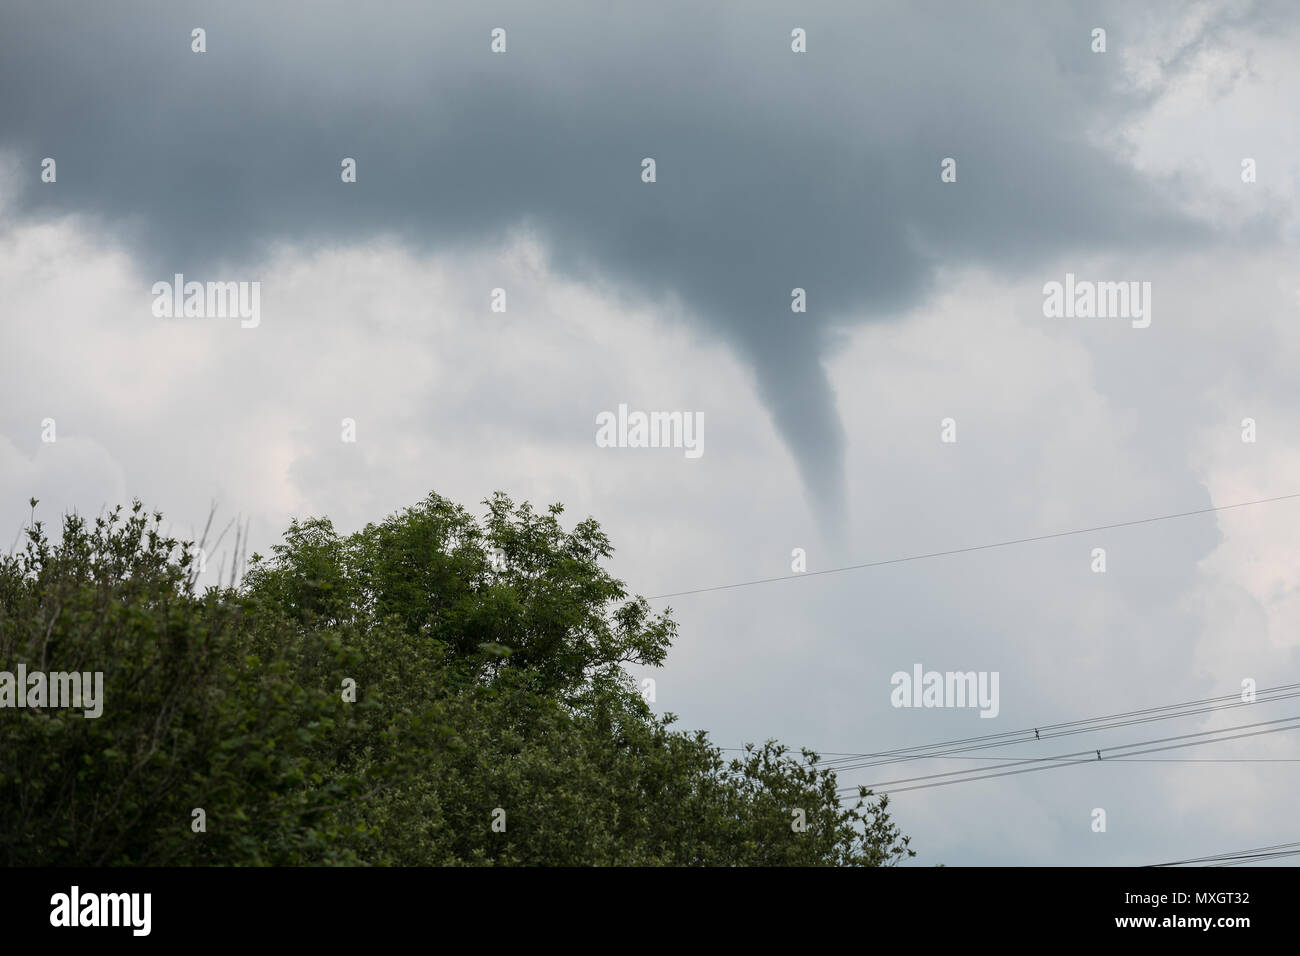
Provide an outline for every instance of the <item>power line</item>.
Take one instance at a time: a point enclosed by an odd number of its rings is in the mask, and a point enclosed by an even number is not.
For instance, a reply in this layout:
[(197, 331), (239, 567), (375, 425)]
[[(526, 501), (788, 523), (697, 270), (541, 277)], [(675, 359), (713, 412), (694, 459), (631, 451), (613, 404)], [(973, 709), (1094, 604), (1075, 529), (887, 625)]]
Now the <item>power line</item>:
[[(1285, 700), (1300, 695), (1300, 682), (1259, 689), (1254, 700), (1242, 701), (1239, 693), (1145, 708), (1071, 721), (1040, 725), (1035, 727), (870, 753), (835, 752), (831, 759), (820, 762), (822, 766), (838, 770), (852, 770), (933, 757), (942, 757), (973, 750), (1005, 745), (1015, 745), (1084, 732), (1097, 732), (1155, 720), (1206, 713), (1231, 707)], [(1179, 711), (1171, 714), (1161, 714), (1162, 711)]]
[[(1099, 749), (1043, 758), (1030, 758), (1009, 763), (1003, 766), (1019, 766), (1025, 764), (1042, 764), (1021, 769), (989, 773), (982, 772), (989, 769), (997, 771), (1002, 768), (985, 768), (928, 775), (874, 784), (838, 787), (839, 791), (849, 791), (848, 798), (862, 786), (879, 793), (895, 793), (950, 785), (1087, 763), (1104, 762)], [(1250, 737), (1300, 728), (1300, 723), (1289, 726), (1175, 744), (1132, 751), (1121, 756), (1131, 756)], [(1202, 732), (1103, 748), (1108, 751), (1119, 750), (1172, 740), (1178, 740), (1273, 724), (1291, 720), (1300, 720), (1300, 714), (1294, 717)], [(931, 780), (940, 777), (956, 777), (960, 778), (891, 789), (878, 789), (905, 782)], [(1093, 752), (1098, 755), (1095, 762), (1092, 757)], [(977, 776), (962, 776), (968, 774), (980, 774)]]
[(650, 596), (647, 600), (653, 600), (754, 586), (762, 584), (793, 580), (941, 557), (968, 553), (1021, 544), (1158, 522), (1298, 498), (1300, 492), (1291, 494), (1225, 505), (1098, 526), (941, 551), (932, 552), (815, 571), (811, 571), (729, 584), (698, 588)]
[[(1300, 758), (1142, 758), (1112, 757), (1105, 760), (1110, 763), (1121, 762), (1133, 762), (1152, 763), (1161, 762), (1184, 763), (1300, 763)], [(951, 760), (1016, 760), (1021, 759), (1011, 753), (1001, 755), (975, 756), (939, 756), (934, 759)]]
[(1149, 865), (1153, 867), (1171, 867), (1207, 863), (1214, 863), (1218, 865), (1234, 865), (1259, 859), (1278, 857), (1300, 854), (1300, 841), (1211, 855), (1164, 863)]
[(830, 762), (826, 765), (838, 771), (858, 770), (933, 757), (945, 758), (951, 755), (973, 750), (986, 749), (1005, 743), (1012, 745), (1081, 734), (1090, 734), (1157, 721), (1217, 712), (1232, 708), (1286, 700), (1300, 697), (1300, 690), (1268, 698), (1264, 700), (1244, 701), (1237, 700), (1212, 706), (1180, 710), (1174, 713), (1155, 713), (1130, 719), (1099, 723), (1046, 733), (1030, 738), (1012, 741), (997, 741), (975, 744), (946, 751), (935, 751), (881, 760), (868, 760), (856, 762), (842, 760)]
[[(1124, 750), (1149, 744), (1212, 736), (1234, 730), (1240, 730), (1272, 725), (1300, 719), (1300, 714), (1289, 717), (1224, 728), (1194, 732), (1132, 743), (1098, 748), (1091, 748), (1075, 752), (1045, 757), (1013, 758), (1002, 766), (1012, 766), (1049, 763), (1053, 766), (1067, 766), (1072, 764), (1059, 762), (1086, 755), (1091, 760), (1091, 755), (1096, 754), (1098, 760), (1104, 759), (1099, 756), (1103, 750), (1110, 752)], [(972, 774), (981, 774), (990, 769), (996, 770), (1001, 768), (993, 767), (941, 772), (884, 782), (868, 787), (885, 786), (895, 783), (903, 783), (949, 777), (961, 777)], [(1153, 751), (1135, 751), (1131, 754), (1121, 754), (1118, 756), (1132, 756)], [(841, 790), (857, 790), (857, 785), (845, 785)], [(1156, 748), (1157, 750), (1174, 748)], [(1201, 742), (1218, 742), (1213, 740)]]
[(1218, 867), (1237, 866), (1263, 859), (1273, 859), (1291, 856), (1300, 855), (1300, 850), (1292, 850), (1292, 851), (1262, 854), (1236, 860), (1229, 862), (1223, 862), (1208, 864), (1211, 866)]
[[(850, 791), (843, 799), (850, 799), (863, 787), (877, 793), (897, 793), (944, 786), (1094, 762), (1091, 754), (1097, 753), (1096, 762), (1104, 762), (1100, 755), (1102, 749), (1109, 751), (1122, 750), (1170, 741), (1181, 741), (1185, 742), (1127, 752), (1120, 755), (1127, 757), (1285, 731), (1300, 729), (1300, 723), (1206, 740), (1188, 740), (1194, 737), (1203, 737), (1228, 731), (1243, 730), (1291, 721), (1300, 721), (1300, 714), (1286, 718), (1176, 736), (1042, 758), (1028, 758), (992, 768), (983, 768), (934, 774), (870, 784), (838, 787), (838, 791)], [(894, 787), (899, 783), (912, 783), (926, 780), (906, 787)], [(1019, 769), (1002, 769), (1002, 767), (1016, 767)], [(1027, 767), (1022, 764), (1035, 764)]]

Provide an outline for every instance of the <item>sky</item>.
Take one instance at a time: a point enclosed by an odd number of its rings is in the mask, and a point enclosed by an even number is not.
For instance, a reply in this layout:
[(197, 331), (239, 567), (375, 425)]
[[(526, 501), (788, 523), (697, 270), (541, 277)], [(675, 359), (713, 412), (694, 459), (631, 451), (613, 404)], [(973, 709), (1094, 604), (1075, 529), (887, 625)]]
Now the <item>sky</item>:
[[(140, 498), (185, 537), (199, 533), (210, 511), (248, 523), (251, 550), (266, 551), (294, 516), (327, 515), (345, 533), (437, 492), (476, 510), (494, 490), (599, 520), (615, 544), (614, 573), (679, 621), (680, 638), (655, 680), (655, 707), (729, 748), (773, 738), (828, 754), (878, 752), (1216, 697), (1300, 681), (1299, 498), (976, 551), (978, 546), (1300, 493), (1299, 192), (1300, 10), (1288, 3), (680, 3), (101, 4), (0, 2), (0, 538), (16, 539), (35, 496), (44, 521)], [(1299, 730), (896, 794), (889, 807), (924, 865), (1141, 865), (1300, 839), (1288, 799), (1300, 770)], [(1285, 700), (976, 753), (1038, 758), (1300, 715)], [(701, 415), (704, 452), (598, 445), (596, 417), (620, 407)], [(894, 707), (892, 674), (926, 670), (999, 674), (998, 716), (963, 707)], [(157, 316), (154, 283), (186, 280), (260, 283), (259, 319)], [(1044, 285), (1067, 277), (1150, 288), (1147, 318), (1046, 315)], [(955, 757), (843, 773), (844, 783), (887, 781), (981, 764)], [(819, 575), (792, 571), (797, 548), (809, 573), (942, 551), (962, 553)], [(689, 594), (678, 592), (771, 578), (766, 584)]]

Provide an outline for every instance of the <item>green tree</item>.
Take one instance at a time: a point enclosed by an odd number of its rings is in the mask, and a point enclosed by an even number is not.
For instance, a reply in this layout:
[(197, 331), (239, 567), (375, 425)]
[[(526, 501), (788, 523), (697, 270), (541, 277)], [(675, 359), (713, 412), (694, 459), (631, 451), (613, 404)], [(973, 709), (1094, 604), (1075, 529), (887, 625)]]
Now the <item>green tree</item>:
[[(104, 673), (103, 716), (87, 719), (80, 712), (49, 708), (0, 710), (0, 858), (10, 865), (351, 862), (357, 859), (349, 834), (338, 831), (338, 818), (315, 809), (321, 804), (339, 804), (364, 792), (368, 782), (338, 773), (339, 759), (365, 719), (361, 711), (342, 711), (321, 685), (322, 671), (348, 667), (357, 654), (329, 629), (293, 635), (246, 599), (230, 592), (193, 593), (188, 550), (160, 532), (161, 515), (147, 515), (138, 501), (125, 517), (120, 508), (90, 524), (73, 514), (65, 518), (59, 543), (50, 543), (41, 522), (31, 523), (23, 552), (0, 558), (0, 668), (12, 673), (20, 662), (32, 670)], [(193, 832), (194, 809), (203, 809), (209, 824), (206, 834)]]
[[(0, 666), (105, 672), (107, 702), (98, 721), (49, 710), (0, 712), (0, 854), (9, 863), (132, 864), (149, 863), (463, 865), (890, 865), (914, 854), (887, 814), (887, 799), (864, 792), (853, 807), (840, 804), (834, 772), (771, 741), (728, 761), (703, 733), (677, 732), (672, 715), (655, 717), (621, 667), (663, 663), (676, 626), (607, 573), (611, 543), (591, 518), (564, 530), (558, 504), (541, 513), (499, 494), (488, 500), (482, 522), (439, 495), (344, 537), (324, 518), (293, 522), (268, 559), (255, 555), (241, 584), (197, 593), (186, 544), (164, 537), (139, 504), (88, 525), (69, 515), (57, 544), (33, 521), (23, 553), (0, 559)], [(207, 811), (207, 832), (191, 831), (194, 807)], [(354, 681), (355, 701), (340, 690)]]

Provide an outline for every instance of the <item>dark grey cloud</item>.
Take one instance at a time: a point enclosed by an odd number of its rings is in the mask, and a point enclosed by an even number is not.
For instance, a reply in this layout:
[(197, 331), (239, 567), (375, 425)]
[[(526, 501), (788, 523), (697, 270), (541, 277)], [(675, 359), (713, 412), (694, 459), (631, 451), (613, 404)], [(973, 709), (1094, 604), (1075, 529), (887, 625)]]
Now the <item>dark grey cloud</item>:
[[(8, 6), (0, 34), (0, 145), (18, 152), (32, 178), (18, 200), (23, 216), (84, 213), (97, 218), (135, 252), (144, 283), (176, 273), (255, 277), (257, 263), (275, 241), (338, 244), (388, 232), (431, 248), (498, 242), (511, 227), (532, 227), (547, 241), (555, 266), (576, 278), (600, 280), (635, 298), (679, 302), (694, 323), (742, 355), (828, 529), (842, 518), (844, 434), (822, 363), (839, 325), (894, 316), (924, 298), (938, 265), (984, 265), (1017, 273), (1072, 250), (1149, 249), (1209, 239), (1210, 228), (1183, 215), (1174, 185), (1147, 180), (1096, 142), (1145, 102), (1123, 86), (1118, 51), (1127, 40), (1124, 7), (1075, 9), (1055, 4), (718, 4), (440, 4), (54, 3)], [(42, 187), (36, 176), (43, 155), (58, 159), (59, 184)], [(1088, 34), (1107, 25), (1111, 53), (1091, 54)], [(339, 183), (339, 160), (358, 159), (358, 184)], [(197, 25), (207, 30), (208, 53), (190, 53), (189, 33)], [(790, 289), (808, 289), (809, 313), (791, 314)], [(489, 53), (489, 30), (508, 30), (508, 53)], [(640, 182), (640, 161), (650, 155), (658, 163), (658, 183)], [(807, 29), (809, 53), (790, 53), (790, 29)], [(958, 183), (940, 184), (939, 162), (957, 158)]]

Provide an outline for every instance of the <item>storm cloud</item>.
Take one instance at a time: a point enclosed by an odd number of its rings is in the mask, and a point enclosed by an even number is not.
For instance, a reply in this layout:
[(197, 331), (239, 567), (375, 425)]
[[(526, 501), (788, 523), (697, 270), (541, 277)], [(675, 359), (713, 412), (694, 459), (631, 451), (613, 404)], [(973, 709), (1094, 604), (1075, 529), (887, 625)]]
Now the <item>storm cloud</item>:
[[(823, 365), (846, 325), (887, 320), (926, 299), (938, 268), (978, 265), (1015, 275), (1074, 250), (1141, 251), (1206, 242), (1214, 230), (1182, 208), (1178, 182), (1141, 175), (1113, 136), (1151, 97), (1131, 86), (1119, 52), (1139, 28), (1123, 5), (1072, 10), (1058, 4), (850, 4), (799, 9), (779, 4), (481, 4), (459, 11), (428, 4), (76, 4), (55, 2), (6, 8), (0, 49), (0, 147), (15, 152), (31, 175), (13, 207), (22, 218), (89, 215), (133, 253), (143, 288), (170, 275), (255, 279), (259, 261), (280, 241), (327, 247), (388, 233), (420, 248), (497, 244), (509, 230), (526, 229), (543, 240), (552, 269), (673, 310), (707, 338), (723, 342), (746, 364), (826, 529), (835, 529), (844, 510), (844, 427)], [(58, 188), (42, 188), (36, 171), (45, 155), (58, 160)], [(343, 156), (357, 159), (358, 182), (344, 189), (338, 175)], [(1111, 52), (1090, 51), (1091, 29), (1104, 22)], [(507, 53), (488, 50), (493, 27), (507, 29)], [(791, 53), (792, 28), (807, 30), (808, 53)], [(940, 161), (957, 160), (957, 183), (940, 183)], [(794, 287), (807, 289), (808, 313), (791, 313)], [(207, 32), (207, 53), (190, 52), (193, 27)], [(641, 182), (642, 158), (657, 162), (657, 183)], [(1183, 48), (1203, 43), (1210, 21)]]

